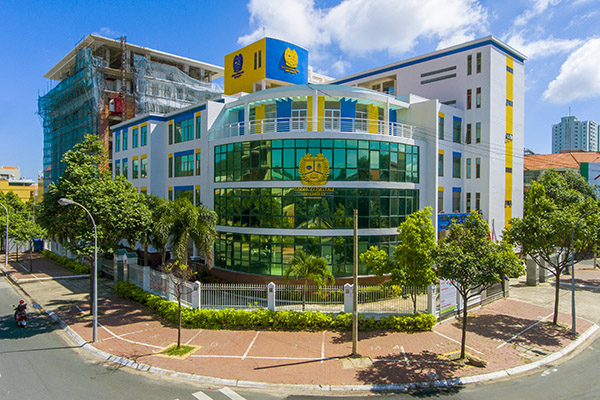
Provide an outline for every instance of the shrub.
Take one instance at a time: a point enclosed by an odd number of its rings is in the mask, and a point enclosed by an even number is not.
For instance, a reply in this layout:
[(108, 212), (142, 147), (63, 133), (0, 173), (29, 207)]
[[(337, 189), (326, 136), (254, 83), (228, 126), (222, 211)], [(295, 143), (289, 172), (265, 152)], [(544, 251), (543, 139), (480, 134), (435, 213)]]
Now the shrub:
[(75, 272), (79, 274), (90, 274), (90, 267), (79, 263), (79, 262), (57, 254), (48, 250), (42, 250), (41, 253), (43, 256), (54, 261), (59, 264), (65, 268)]
[[(252, 310), (242, 310), (228, 309), (214, 310), (182, 308), (182, 325), (188, 328), (197, 329), (248, 329), (302, 331), (318, 331), (327, 330), (346, 331), (352, 328), (352, 314), (348, 313), (333, 314), (310, 311), (305, 312), (285, 311), (272, 311), (264, 309)], [(383, 317), (379, 320), (359, 314), (359, 327), (361, 331), (380, 330), (409, 332), (426, 331), (431, 330), (436, 322), (436, 317), (428, 314), (394, 315)], [(115, 284), (114, 289), (124, 297), (137, 302), (155, 311), (163, 318), (172, 323), (178, 323), (178, 307), (176, 303), (165, 300), (158, 296), (149, 293), (129, 282), (122, 281)]]

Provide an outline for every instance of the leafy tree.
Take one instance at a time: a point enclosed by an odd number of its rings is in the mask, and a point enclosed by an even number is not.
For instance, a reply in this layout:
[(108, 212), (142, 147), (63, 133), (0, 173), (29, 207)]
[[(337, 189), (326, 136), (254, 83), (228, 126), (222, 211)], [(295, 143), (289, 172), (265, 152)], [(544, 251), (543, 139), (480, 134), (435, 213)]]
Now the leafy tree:
[(325, 285), (331, 285), (334, 281), (334, 277), (328, 269), (328, 265), (327, 260), (323, 257), (317, 257), (311, 254), (307, 256), (305, 252), (300, 249), (295, 255), (290, 266), (285, 270), (284, 275), (288, 282), (291, 275), (304, 278), (304, 289), (302, 295), (302, 311), (305, 311), (306, 295), (308, 288), (308, 280), (313, 281), (319, 289)]
[(171, 246), (173, 253), (175, 259), (184, 264), (188, 264), (188, 240), (192, 240), (200, 252), (208, 258), (212, 257), (212, 247), (216, 238), (217, 233), (216, 229), (217, 215), (214, 211), (207, 208), (201, 205), (195, 206), (186, 198), (181, 198), (169, 206), (172, 213)]
[(570, 256), (573, 252), (574, 262), (581, 261), (586, 250), (596, 250), (600, 225), (600, 215), (597, 210), (599, 206), (594, 197), (593, 188), (582, 177), (572, 173), (562, 175), (550, 170), (543, 174), (540, 180), (532, 183), (524, 205), (524, 217), (512, 219), (504, 234), (505, 239), (521, 248), (521, 252), (535, 261), (538, 266), (550, 272), (556, 279), (553, 323), (558, 324), (559, 292), (559, 282), (562, 274), (568, 271), (571, 260)]
[[(21, 223), (32, 218), (33, 198), (24, 203), (14, 192), (10, 191), (7, 193), (0, 193), (0, 202), (7, 208), (9, 221), (8, 236), (17, 243), (16, 261), (19, 261), (18, 256), (19, 245), (23, 245), (28, 241), (22, 239), (23, 235), (23, 231), (21, 228)], [(6, 214), (4, 209), (0, 207), (0, 235), (3, 241), (6, 236)], [(8, 243), (5, 244), (5, 249), (9, 248)]]
[[(431, 218), (431, 207), (427, 208), (412, 213), (398, 228), (399, 245), (395, 249), (391, 259), (385, 251), (373, 246), (366, 252), (360, 255), (360, 259), (370, 267), (376, 275), (381, 276), (385, 274), (390, 274), (390, 283), (395, 285), (408, 286), (415, 288), (422, 288), (436, 282), (436, 275), (433, 269), (434, 265), (432, 255), (436, 247), (435, 232)], [(410, 296), (413, 303), (413, 312), (417, 313), (417, 299), (419, 292), (412, 289)]]
[[(46, 231), (39, 225), (34, 221), (30, 219), (20, 217), (22, 218), (16, 218), (14, 222), (14, 235), (15, 239), (19, 244), (24, 246), (29, 243), (29, 258), (30, 262), (29, 268), (31, 273), (33, 268), (32, 261), (33, 239), (39, 238), (42, 239), (46, 237)], [(18, 260), (18, 251), (17, 253), (17, 262)]]
[(189, 266), (176, 260), (177, 261), (163, 265), (164, 272), (168, 274), (168, 280), (172, 283), (173, 293), (176, 297), (178, 302), (178, 325), (177, 346), (178, 350), (181, 346), (181, 338), (182, 316), (182, 306), (181, 299), (188, 289), (185, 283), (191, 280), (195, 274)]
[[(150, 214), (144, 198), (122, 175), (113, 179), (106, 167), (107, 161), (105, 148), (95, 135), (87, 135), (84, 141), (75, 145), (73, 149), (65, 153), (62, 160), (66, 165), (65, 172), (55, 185), (50, 185), (40, 205), (37, 220), (47, 230), (49, 235), (58, 239), (70, 250), (79, 255), (92, 255), (94, 248), (94, 231), (89, 217), (85, 211), (77, 206), (61, 206), (57, 203), (60, 198), (68, 198), (82, 204), (92, 215), (97, 226), (97, 233), (99, 253), (112, 253), (116, 265), (116, 251), (120, 241), (126, 238), (130, 244), (141, 238), (141, 233), (149, 226)], [(91, 289), (90, 302), (94, 295)]]
[(463, 225), (452, 224), (447, 237), (441, 240), (433, 256), (437, 266), (437, 273), (440, 279), (449, 280), (456, 288), (462, 299), (463, 309), (462, 324), (461, 359), (465, 357), (467, 318), (467, 306), (469, 299), (480, 294), (484, 290), (501, 281), (501, 276), (517, 277), (523, 274), (524, 270), (523, 266), (509, 245), (505, 242), (495, 243), (489, 240), (489, 227), (478, 212), (473, 212), (468, 216)]

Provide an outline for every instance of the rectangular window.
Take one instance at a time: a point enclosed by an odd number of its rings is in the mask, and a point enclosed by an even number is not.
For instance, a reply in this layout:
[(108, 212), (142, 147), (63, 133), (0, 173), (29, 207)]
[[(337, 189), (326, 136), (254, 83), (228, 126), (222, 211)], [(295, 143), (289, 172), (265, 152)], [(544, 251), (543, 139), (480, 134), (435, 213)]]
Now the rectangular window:
[(471, 212), (471, 193), (466, 193), (466, 211), (467, 213)]
[(476, 193), (475, 200), (475, 209), (479, 211), (480, 209), (481, 211), (481, 206), (480, 201), (481, 203), (481, 197), (480, 193)]
[(453, 142), (457, 143), (461, 143), (462, 122), (460, 118), (454, 117), (453, 124)]
[(254, 52), (254, 68), (256, 71), (258, 63), (257, 64), (258, 54), (257, 52)]
[(168, 135), (169, 145), (173, 144), (173, 125), (171, 124), (169, 124), (168, 131)]
[(175, 177), (189, 176), (193, 176), (194, 172), (194, 154), (188, 154), (186, 155), (174, 156), (174, 173)]
[(444, 155), (443, 153), (439, 153), (438, 156), (438, 176), (443, 177), (444, 175)]
[(133, 159), (132, 162), (132, 179), (136, 179), (138, 178), (139, 168), (139, 160), (137, 159)]
[(147, 126), (142, 126), (141, 129), (141, 146), (146, 146), (147, 144)]
[(471, 158), (467, 158), (466, 163), (466, 172), (467, 176), (466, 177), (467, 179), (471, 179)]
[(123, 166), (122, 172), (122, 174), (127, 180), (128, 176), (128, 162), (125, 158), (122, 162), (122, 168)]
[(195, 189), (195, 204), (196, 206), (201, 205), (201, 191), (199, 187)]
[(482, 61), (482, 54), (483, 53), (479, 52), (476, 55), (476, 71), (477, 73), (481, 73)]
[(458, 188), (453, 188), (452, 199), (452, 212), (455, 213), (460, 213), (461, 211), (461, 191), (455, 190), (453, 190)]
[(481, 124), (482, 123), (478, 122), (476, 124), (476, 143), (480, 143), (481, 141)]
[(168, 189), (168, 199), (169, 201), (173, 201), (173, 191), (172, 189)]
[(438, 213), (443, 213), (444, 211), (444, 191), (442, 190), (438, 190)]
[(171, 154), (168, 159), (168, 177), (171, 178), (173, 177), (173, 158)]
[(140, 164), (141, 164), (140, 173), (140, 177), (142, 178), (146, 178), (147, 176), (147, 158), (142, 158)]
[(191, 202), (193, 203), (193, 190), (189, 189), (181, 189), (177, 188), (174, 192), (174, 200), (177, 200), (181, 198), (186, 198)]
[(476, 88), (476, 108), (481, 108), (481, 87), (477, 87), (479, 88)]
[(120, 150), (120, 133), (116, 133), (115, 136), (115, 145), (114, 143), (115, 152), (119, 152)]
[(201, 116), (197, 116), (196, 119), (196, 139), (202, 138), (201, 137)]
[(461, 176), (461, 155), (462, 154), (454, 152), (456, 153), (453, 153), (453, 178), (460, 178)]
[(138, 146), (138, 128), (134, 128), (133, 130), (132, 137), (132, 148), (137, 148)]
[(292, 101), (292, 130), (306, 130), (307, 120), (307, 101)]
[(476, 178), (480, 178), (481, 174), (481, 160), (480, 158), (476, 158), (476, 172), (475, 176)]
[(200, 175), (201, 173), (201, 154), (202, 153), (198, 152), (196, 154), (196, 175)]
[(467, 101), (466, 106), (467, 110), (469, 110), (471, 109), (472, 97), (472, 89), (467, 89)]
[(114, 174), (115, 178), (120, 175), (120, 161), (116, 161), (115, 163), (114, 170)]
[(472, 73), (472, 55), (467, 55), (467, 75), (471, 75)]
[(470, 123), (469, 122), (466, 126), (466, 132), (465, 143), (467, 144), (471, 144), (472, 138), (472, 124)]
[(123, 145), (122, 147), (124, 151), (128, 149), (128, 131), (126, 130), (124, 131), (123, 132)]
[(444, 114), (440, 113), (438, 119), (438, 129), (439, 139), (442, 140), (444, 139)]
[(143, 194), (147, 194), (147, 188), (145, 187), (141, 188), (140, 189), (140, 193)]
[(186, 120), (181, 121), (174, 124), (174, 143), (178, 143), (188, 141), (194, 139), (193, 130), (193, 119), (191, 118)]
[(258, 56), (258, 67), (261, 68), (262, 58), (262, 53), (261, 55), (262, 51), (260, 50), (259, 49)]

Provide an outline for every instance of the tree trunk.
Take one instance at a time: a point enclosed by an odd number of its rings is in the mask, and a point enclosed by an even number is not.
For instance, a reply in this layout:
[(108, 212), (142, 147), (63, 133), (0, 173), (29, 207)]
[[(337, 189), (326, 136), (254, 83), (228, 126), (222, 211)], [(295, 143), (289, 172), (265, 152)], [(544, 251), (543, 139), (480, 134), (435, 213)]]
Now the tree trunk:
[(17, 242), (16, 247), (16, 262), (19, 262), (19, 245)]
[[(181, 298), (181, 290), (178, 294), (178, 304), (179, 308), (178, 323), (178, 330), (177, 345), (177, 349), (179, 349), (181, 345), (181, 333), (182, 317)], [(183, 285), (183, 282), (179, 283)]]
[(411, 292), (411, 296), (413, 303), (413, 314), (416, 314), (417, 312), (417, 295), (415, 291), (414, 290), (412, 294)]
[(32, 273), (33, 271), (32, 253), (33, 241), (30, 241), (30, 253), (29, 251), (30, 258), (29, 256), (30, 261), (29, 272)]
[(554, 307), (554, 311), (553, 324), (556, 325), (558, 324), (559, 301), (560, 277), (561, 270), (556, 271), (558, 272), (555, 276), (555, 292)]
[(144, 257), (143, 266), (148, 266), (148, 242), (146, 239), (144, 242)]
[(162, 264), (160, 265), (164, 266), (166, 262), (166, 246), (167, 245), (163, 246), (162, 255), (161, 253), (162, 260)]
[(308, 289), (308, 283), (307, 279), (305, 279), (304, 288), (302, 295), (302, 310), (304, 313), (305, 309), (305, 299), (306, 293)]
[(467, 321), (467, 296), (463, 294), (463, 316), (461, 346), (461, 353), (460, 358), (463, 359), (465, 358), (466, 341)]

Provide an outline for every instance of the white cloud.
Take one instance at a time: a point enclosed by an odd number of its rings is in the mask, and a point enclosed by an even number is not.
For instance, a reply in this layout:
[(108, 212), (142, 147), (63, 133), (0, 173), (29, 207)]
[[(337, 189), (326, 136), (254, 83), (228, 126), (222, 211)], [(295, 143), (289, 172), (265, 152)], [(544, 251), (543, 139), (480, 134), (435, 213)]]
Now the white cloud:
[(551, 82), (546, 90), (543, 94), (543, 98), (553, 103), (561, 104), (565, 104), (573, 101), (586, 99), (600, 96), (600, 70), (597, 65), (600, 65), (600, 38), (594, 38), (589, 40), (582, 46), (570, 55), (561, 67), (558, 77)]
[(420, 39), (437, 40), (444, 44), (454, 44), (463, 39), (472, 39), (475, 33), (487, 29), (487, 11), (475, 0), (384, 0), (344, 0), (332, 8), (316, 8), (313, 0), (250, 0), (248, 7), (251, 15), (250, 23), (254, 30), (249, 34), (238, 39), (241, 44), (248, 44), (264, 36), (272, 36), (291, 41), (314, 51), (324, 45), (335, 44), (344, 52), (355, 55), (364, 55), (377, 51), (387, 51), (392, 54), (400, 54), (411, 50)]
[(522, 26), (527, 24), (532, 18), (537, 16), (541, 14), (545, 11), (551, 6), (555, 6), (561, 2), (561, 0), (533, 0), (533, 5), (532, 9), (527, 10), (526, 12), (517, 17), (514, 23), (517, 26)]
[(520, 34), (512, 36), (507, 40), (507, 44), (527, 56), (529, 60), (555, 55), (557, 54), (569, 52), (582, 45), (584, 41), (579, 39), (558, 39), (550, 37), (551, 38), (540, 40), (535, 40), (527, 42)]
[(338, 76), (345, 75), (347, 70), (351, 67), (351, 65), (348, 61), (342, 60), (340, 59), (332, 64), (331, 67), (331, 72)]
[(101, 27), (99, 31), (95, 32), (93, 32), (93, 34), (110, 38), (118, 38), (124, 35), (122, 35), (122, 34), (117, 31), (112, 30), (110, 27)]

